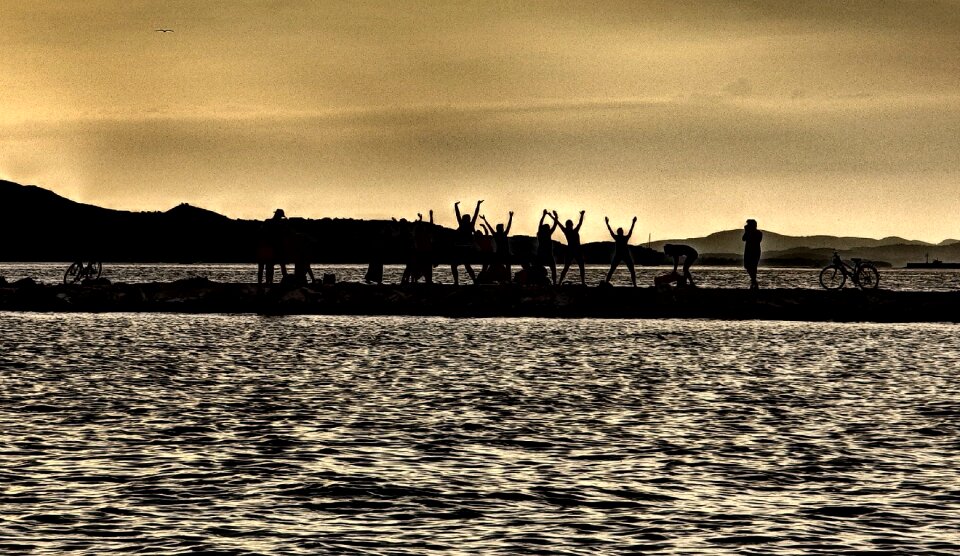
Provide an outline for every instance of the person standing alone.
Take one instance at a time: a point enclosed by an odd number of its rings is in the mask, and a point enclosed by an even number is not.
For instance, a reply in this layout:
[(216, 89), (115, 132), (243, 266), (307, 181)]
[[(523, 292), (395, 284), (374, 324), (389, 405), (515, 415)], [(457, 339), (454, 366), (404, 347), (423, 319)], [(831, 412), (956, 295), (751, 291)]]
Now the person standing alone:
[(757, 279), (758, 266), (761, 255), (761, 244), (763, 235), (761, 231), (757, 229), (757, 222), (753, 219), (748, 219), (744, 228), (744, 233), (742, 237), (744, 244), (744, 266), (748, 273), (751, 280), (750, 289), (759, 289), (759, 285)]

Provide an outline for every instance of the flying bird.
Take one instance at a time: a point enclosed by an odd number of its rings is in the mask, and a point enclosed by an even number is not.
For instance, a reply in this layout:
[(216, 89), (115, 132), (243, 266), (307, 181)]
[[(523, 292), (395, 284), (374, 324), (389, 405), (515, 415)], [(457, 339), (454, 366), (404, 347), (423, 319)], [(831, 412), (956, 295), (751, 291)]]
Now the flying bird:
[(174, 32), (174, 30), (172, 29), (157, 29), (154, 31), (159, 32), (165, 33), (168, 32)]

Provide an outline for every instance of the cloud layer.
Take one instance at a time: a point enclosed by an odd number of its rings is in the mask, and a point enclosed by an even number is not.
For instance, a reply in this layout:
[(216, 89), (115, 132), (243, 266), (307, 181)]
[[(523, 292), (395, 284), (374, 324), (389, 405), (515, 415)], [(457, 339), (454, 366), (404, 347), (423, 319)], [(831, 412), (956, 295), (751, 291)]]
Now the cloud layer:
[[(597, 216), (593, 237), (604, 234), (600, 211), (622, 221), (639, 214), (643, 230), (660, 237), (697, 234), (738, 226), (747, 216), (781, 232), (913, 236), (931, 240), (957, 234), (949, 220), (958, 212), (960, 101), (960, 10), (957, 2), (752, 2), (556, 4), (467, 2), (388, 6), (378, 3), (275, 3), (42, 3), (0, 6), (0, 17), (11, 26), (1, 39), (0, 98), (6, 109), (0, 120), (0, 175), (17, 181), (38, 183), (84, 201), (136, 209), (164, 209), (184, 200), (243, 217), (263, 217), (279, 205), (297, 214), (378, 217), (415, 214), (433, 206), (443, 215), (454, 200), (487, 199), (491, 218), (510, 209), (530, 211), (518, 231), (532, 231), (542, 205), (569, 212), (584, 208)], [(175, 33), (153, 33), (156, 27), (174, 27)]]

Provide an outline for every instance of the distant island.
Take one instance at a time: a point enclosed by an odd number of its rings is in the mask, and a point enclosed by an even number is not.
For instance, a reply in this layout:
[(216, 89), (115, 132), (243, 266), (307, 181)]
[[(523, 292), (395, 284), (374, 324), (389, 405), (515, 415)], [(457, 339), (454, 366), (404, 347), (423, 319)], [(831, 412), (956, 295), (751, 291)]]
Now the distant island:
[[(75, 202), (42, 188), (0, 180), (0, 261), (69, 261), (81, 257), (113, 262), (222, 263), (255, 263), (255, 244), (260, 234), (261, 221), (233, 219), (205, 209), (182, 204), (163, 212), (135, 212), (115, 210)], [(930, 257), (946, 261), (960, 261), (960, 240), (946, 240), (938, 245), (896, 237), (879, 239), (826, 236), (788, 236), (764, 230), (762, 266), (813, 267), (826, 265), (835, 249), (845, 258), (859, 257), (877, 262), (881, 266), (901, 266)], [(313, 262), (332, 264), (362, 264), (369, 261), (371, 249), (388, 221), (325, 218), (319, 219), (290, 218), (290, 225), (297, 231), (314, 238)], [(742, 263), (742, 229), (715, 232), (705, 237), (659, 240), (646, 245), (631, 246), (638, 265), (659, 265), (669, 263), (660, 250), (665, 243), (686, 243), (701, 252), (700, 265), (738, 265)], [(593, 242), (584, 245), (586, 263), (608, 264), (614, 248), (613, 242)], [(454, 230), (438, 226), (437, 241), (441, 260), (447, 246), (452, 245)], [(402, 263), (402, 252), (388, 250), (384, 263)], [(521, 246), (534, 239), (524, 236), (510, 238), (514, 244)], [(562, 256), (564, 245), (555, 242), (556, 254)], [(274, 207), (266, 207), (265, 218)]]

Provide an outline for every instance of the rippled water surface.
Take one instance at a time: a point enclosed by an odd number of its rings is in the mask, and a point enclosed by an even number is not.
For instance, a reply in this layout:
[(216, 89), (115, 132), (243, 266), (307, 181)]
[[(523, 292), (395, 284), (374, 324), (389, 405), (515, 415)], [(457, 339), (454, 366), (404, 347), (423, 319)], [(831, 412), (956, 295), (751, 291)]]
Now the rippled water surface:
[(211, 553), (234, 554), (612, 553), (953, 554), (960, 552), (960, 329), (954, 325), (823, 324), (770, 322), (289, 317), (141, 314), (0, 314), (0, 553)]
[[(248, 264), (156, 264), (104, 263), (103, 276), (114, 282), (140, 283), (169, 281), (197, 277), (204, 277), (216, 282), (257, 282), (257, 266)], [(960, 270), (881, 269), (880, 287), (884, 289), (918, 291), (951, 291), (960, 289)], [(759, 268), (759, 280), (763, 288), (820, 288), (818, 280), (820, 269), (800, 268)], [(50, 284), (61, 283), (68, 263), (0, 263), (0, 275), (11, 281), (26, 277)], [(716, 288), (745, 288), (749, 286), (749, 278), (741, 267), (694, 267), (694, 276), (701, 286)], [(335, 274), (339, 281), (362, 282), (366, 269), (365, 265), (313, 265), (314, 274), (318, 279), (325, 273)], [(655, 277), (671, 271), (673, 267), (637, 267), (638, 286), (652, 286)], [(609, 265), (588, 265), (586, 269), (587, 285), (596, 285), (606, 277)], [(385, 283), (399, 283), (404, 268), (399, 265), (387, 265), (384, 272)], [(621, 265), (611, 281), (616, 285), (630, 285), (628, 270)], [(435, 269), (436, 280), (443, 283), (453, 283), (449, 267), (440, 266)], [(566, 281), (579, 282), (578, 270), (574, 266)], [(460, 276), (462, 283), (467, 283), (469, 278), (461, 267)]]

